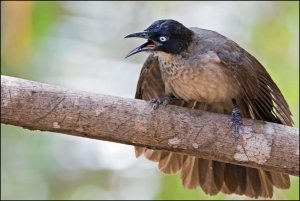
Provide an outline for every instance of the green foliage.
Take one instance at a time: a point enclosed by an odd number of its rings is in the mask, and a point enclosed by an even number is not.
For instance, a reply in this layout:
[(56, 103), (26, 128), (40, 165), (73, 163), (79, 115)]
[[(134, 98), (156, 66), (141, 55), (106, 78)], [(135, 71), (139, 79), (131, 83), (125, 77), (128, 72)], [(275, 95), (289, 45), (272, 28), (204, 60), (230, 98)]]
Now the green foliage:
[(288, 199), (289, 200), (299, 200), (299, 177), (293, 176), (289, 177), (291, 178), (291, 188), (287, 190), (284, 190), (283, 194), (284, 192), (287, 195)]
[(33, 4), (32, 18), (32, 26), (33, 38), (35, 38), (34, 43), (35, 41), (37, 46), (43, 44), (43, 41), (37, 40), (35, 39), (43, 39), (46, 35), (51, 36), (51, 33), (53, 33), (53, 26), (60, 18), (63, 11), (59, 2), (42, 1), (38, 1)]

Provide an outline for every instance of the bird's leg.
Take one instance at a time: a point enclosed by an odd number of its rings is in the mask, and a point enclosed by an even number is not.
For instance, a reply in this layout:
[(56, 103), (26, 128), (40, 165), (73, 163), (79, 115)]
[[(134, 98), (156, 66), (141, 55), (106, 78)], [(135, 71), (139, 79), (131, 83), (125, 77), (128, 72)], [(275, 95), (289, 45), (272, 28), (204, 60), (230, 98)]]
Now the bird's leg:
[(243, 127), (243, 123), (240, 110), (237, 105), (235, 99), (233, 99), (233, 104), (234, 106), (232, 111), (231, 112), (231, 128), (234, 128), (233, 133), (234, 137), (237, 138), (238, 138), (240, 129)]
[(149, 102), (152, 104), (153, 104), (153, 108), (154, 110), (158, 108), (159, 104), (160, 105), (166, 106), (170, 102), (172, 98), (170, 96), (166, 96), (158, 99), (153, 99)]

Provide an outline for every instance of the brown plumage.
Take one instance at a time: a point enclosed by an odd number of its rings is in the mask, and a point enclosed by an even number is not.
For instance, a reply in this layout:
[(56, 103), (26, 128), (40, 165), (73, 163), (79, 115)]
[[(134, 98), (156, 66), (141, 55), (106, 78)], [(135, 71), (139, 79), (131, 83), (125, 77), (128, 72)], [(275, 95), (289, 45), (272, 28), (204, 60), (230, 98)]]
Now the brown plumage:
[[(288, 106), (280, 91), (263, 66), (252, 56), (234, 42), (215, 32), (197, 28), (190, 28), (192, 36), (187, 46), (178, 53), (170, 50), (153, 50), (142, 68), (136, 91), (135, 98), (144, 100), (159, 99), (169, 94), (181, 100), (174, 101), (170, 104), (213, 112), (229, 114), (233, 106), (231, 100), (235, 99), (241, 111), (242, 117), (252, 118), (289, 125), (293, 124)], [(289, 175), (230, 164), (164, 151), (152, 150), (145, 148), (135, 147), (136, 157), (143, 154), (147, 159), (157, 162), (159, 170), (168, 174), (173, 174), (180, 171), (183, 187), (193, 189), (199, 186), (208, 194), (214, 195), (220, 192), (228, 194), (234, 193), (251, 197), (273, 197), (273, 186), (284, 189), (289, 188), (290, 184)], [(159, 22), (159, 27), (163, 28), (165, 22)], [(168, 24), (168, 28), (172, 26)]]

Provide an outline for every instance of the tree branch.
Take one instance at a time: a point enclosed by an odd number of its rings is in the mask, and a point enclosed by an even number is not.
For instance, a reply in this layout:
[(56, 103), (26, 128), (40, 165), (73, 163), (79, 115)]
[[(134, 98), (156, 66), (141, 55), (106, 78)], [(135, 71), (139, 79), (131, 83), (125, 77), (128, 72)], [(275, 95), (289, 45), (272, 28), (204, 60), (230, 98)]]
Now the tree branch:
[(1, 76), (1, 123), (15, 125), (34, 130), (50, 131), (83, 137), (91, 138), (144, 147), (153, 147), (214, 160), (268, 170), (277, 171), (299, 176), (299, 129), (278, 124), (248, 119), (244, 119), (244, 128), (238, 139), (234, 138), (229, 123), (229, 115), (218, 114), (174, 106), (161, 107), (154, 111), (146, 101), (90, 93), (67, 89), (56, 86), (5, 76)]

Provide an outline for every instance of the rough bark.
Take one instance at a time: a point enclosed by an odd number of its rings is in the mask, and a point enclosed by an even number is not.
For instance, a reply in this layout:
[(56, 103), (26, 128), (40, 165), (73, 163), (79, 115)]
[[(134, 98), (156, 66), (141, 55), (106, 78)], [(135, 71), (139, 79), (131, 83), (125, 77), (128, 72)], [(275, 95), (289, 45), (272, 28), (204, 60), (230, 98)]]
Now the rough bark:
[(220, 161), (274, 171), (284, 172), (293, 175), (299, 176), (299, 129), (278, 124), (248, 119), (244, 119), (244, 127), (238, 139), (234, 138), (229, 123), (229, 115), (217, 114), (198, 110), (198, 111), (170, 105), (153, 110), (150, 104), (145, 101), (90, 93), (65, 88), (1, 75), (1, 123), (24, 127), (33, 130), (50, 131), (72, 135), (138, 146), (149, 147), (177, 152)]

